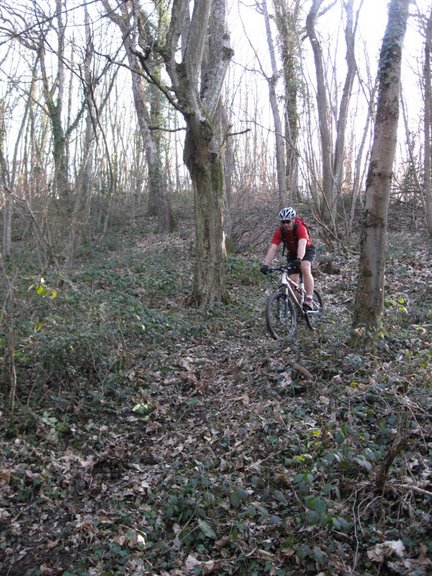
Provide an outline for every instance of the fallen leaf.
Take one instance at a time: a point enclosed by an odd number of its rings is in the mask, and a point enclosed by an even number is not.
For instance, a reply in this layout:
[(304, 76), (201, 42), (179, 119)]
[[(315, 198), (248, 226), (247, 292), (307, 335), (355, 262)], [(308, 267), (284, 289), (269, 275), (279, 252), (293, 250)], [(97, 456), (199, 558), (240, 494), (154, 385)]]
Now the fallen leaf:
[(374, 562), (381, 563), (387, 558), (393, 556), (394, 554), (401, 558), (403, 557), (405, 550), (404, 543), (400, 540), (396, 541), (388, 541), (381, 543), (377, 544), (372, 548), (367, 551), (367, 555), (370, 560)]

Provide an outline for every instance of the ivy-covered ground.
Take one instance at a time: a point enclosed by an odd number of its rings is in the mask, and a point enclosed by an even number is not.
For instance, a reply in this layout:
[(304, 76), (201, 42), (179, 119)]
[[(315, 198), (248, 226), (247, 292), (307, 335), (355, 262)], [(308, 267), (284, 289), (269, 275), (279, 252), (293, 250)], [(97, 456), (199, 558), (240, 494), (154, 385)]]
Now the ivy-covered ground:
[[(228, 263), (231, 303), (199, 312), (187, 306), (192, 274), (191, 244), (186, 230), (166, 237), (129, 232), (84, 259), (71, 273), (46, 272), (44, 285), (35, 284), (35, 272), (13, 276), (13, 308), (9, 297), (1, 329), (5, 369), (2, 387), (0, 493), (0, 573), (9, 576), (57, 575), (68, 576), (103, 576), (114, 575), (181, 576), (207, 574), (326, 576), (388, 575), (425, 576), (432, 573), (432, 428), (431, 423), (432, 243), (422, 225), (413, 234), (411, 222), (399, 220), (391, 227), (386, 276), (386, 311), (382, 333), (373, 352), (362, 353), (348, 345), (358, 256), (330, 255), (322, 246), (315, 279), (325, 298), (326, 315), (315, 333), (300, 324), (295, 342), (274, 342), (266, 332), (264, 317), (265, 296), (278, 280), (259, 274), (260, 258), (246, 255), (231, 256)], [(331, 256), (336, 274), (324, 273), (324, 257)], [(14, 412), (11, 417), (10, 391), (17, 377)]]

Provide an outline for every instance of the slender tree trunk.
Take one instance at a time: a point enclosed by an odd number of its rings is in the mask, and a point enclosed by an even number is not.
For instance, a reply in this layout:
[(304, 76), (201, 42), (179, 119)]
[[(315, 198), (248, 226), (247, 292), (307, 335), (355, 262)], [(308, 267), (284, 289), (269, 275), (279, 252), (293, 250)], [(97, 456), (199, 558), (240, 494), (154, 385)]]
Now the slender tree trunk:
[(286, 172), (287, 200), (290, 204), (298, 185), (298, 162), (299, 154), (297, 149), (299, 133), (298, 105), (297, 107), (299, 85), (300, 47), (298, 30), (299, 26), (300, 0), (273, 0), (276, 13), (276, 23), (280, 39), (280, 49), (285, 87), (285, 126)]
[(165, 174), (162, 164), (162, 151), (163, 139), (161, 135), (164, 122), (162, 111), (162, 95), (156, 86), (150, 85), (148, 89), (150, 96), (150, 120), (152, 125), (157, 128), (161, 128), (150, 132), (147, 139), (149, 149), (146, 148), (146, 155), (149, 165), (149, 213), (157, 214), (158, 218), (158, 231), (162, 233), (168, 233), (172, 231), (174, 226), (174, 220), (172, 212), (168, 184), (168, 179)]
[(424, 203), (427, 226), (429, 234), (432, 236), (432, 80), (431, 76), (432, 56), (432, 12), (431, 10), (427, 23), (426, 30), (424, 56), (425, 57), (424, 66), (424, 103), (425, 108), (424, 113)]
[(333, 173), (333, 159), (331, 127), (331, 116), (329, 104), (327, 96), (322, 48), (315, 29), (315, 25), (319, 10), (324, 0), (313, 0), (311, 8), (307, 16), (306, 25), (307, 32), (313, 51), (317, 83), (317, 101), (322, 157), (322, 179), (323, 201), (321, 210), (324, 221), (334, 229), (336, 220), (336, 198)]
[(346, 132), (352, 88), (356, 72), (355, 47), (355, 32), (353, 12), (353, 0), (347, 0), (345, 3), (345, 11), (347, 19), (345, 29), (347, 73), (345, 79), (337, 123), (337, 127), (333, 170), (334, 176), (335, 196), (340, 196), (343, 179), (343, 169), (345, 157), (345, 144)]
[(381, 49), (379, 67), (379, 92), (373, 144), (366, 186), (366, 196), (363, 217), (358, 281), (353, 321), (354, 328), (363, 327), (373, 332), (377, 329), (383, 312), (384, 294), (385, 255), (387, 234), (388, 207), (389, 203), (393, 164), (395, 156), (400, 102), (400, 92), (402, 47), (407, 25), (409, 0), (391, 0), (387, 26)]
[(363, 158), (366, 144), (369, 140), (368, 136), (370, 132), (370, 126), (372, 122), (374, 114), (374, 105), (377, 88), (377, 81), (371, 87), (368, 100), (368, 112), (365, 124), (362, 132), (362, 136), (355, 163), (354, 172), (353, 190), (350, 209), (349, 220), (347, 231), (347, 238), (350, 238), (356, 216), (358, 198), (360, 197), (361, 184), (364, 180), (365, 172), (367, 168), (367, 164), (363, 162)]
[(267, 6), (267, 0), (262, 0), (262, 7), (264, 19), (271, 66), (272, 70), (272, 77), (267, 79), (268, 84), (270, 104), (272, 112), (275, 132), (276, 168), (277, 173), (278, 191), (279, 205), (281, 208), (286, 204), (287, 198), (286, 171), (284, 134), (281, 117), (278, 104), (276, 92), (276, 84), (278, 79), (279, 73), (277, 66), (273, 39), (270, 26), (270, 21)]
[(218, 122), (220, 129), (219, 141), (223, 142), (222, 150), (223, 149), (224, 198), (223, 211), (224, 228), (225, 238), (231, 240), (232, 226), (231, 212), (232, 190), (232, 183), (234, 167), (234, 155), (232, 143), (232, 139), (228, 134), (230, 128), (225, 107), (222, 102), (219, 107), (218, 114), (219, 119)]
[(78, 247), (81, 242), (84, 213), (84, 206), (87, 205), (90, 194), (92, 176), (94, 168), (93, 164), (94, 150), (94, 129), (92, 116), (94, 113), (93, 107), (94, 103), (92, 98), (94, 88), (91, 73), (91, 67), (94, 49), (90, 30), (88, 10), (85, 7), (85, 20), (86, 50), (84, 60), (84, 66), (83, 81), (85, 82), (87, 101), (87, 114), (85, 120), (85, 125), (82, 150), (83, 148), (83, 153), (75, 183), (75, 193), (74, 204), (71, 216), (71, 221), (66, 260), (69, 267), (72, 264)]
[(65, 26), (63, 20), (62, 0), (56, 0), (57, 40), (56, 54), (57, 58), (57, 75), (55, 88), (49, 84), (50, 75), (46, 63), (45, 36), (41, 34), (40, 41), (39, 52), (43, 86), (45, 99), (52, 130), (53, 144), (54, 176), (54, 193), (56, 198), (64, 200), (64, 205), (68, 210), (70, 197), (67, 151), (67, 141), (66, 141), (62, 115), (63, 109), (63, 101), (65, 85), (65, 56), (64, 52), (65, 44)]
[[(171, 211), (167, 187), (164, 177), (162, 166), (160, 150), (160, 139), (154, 137), (149, 127), (150, 123), (147, 108), (145, 102), (145, 91), (143, 78), (134, 72), (132, 75), (132, 81), (134, 100), (141, 135), (143, 140), (146, 156), (149, 180), (149, 194), (148, 211), (150, 215), (157, 215), (158, 219), (158, 232), (168, 233), (172, 231), (172, 225)], [(132, 69), (136, 70), (138, 67), (138, 59), (128, 51), (128, 58)]]
[(3, 195), (4, 199), (3, 208), (3, 226), (2, 249), (2, 257), (4, 261), (10, 257), (11, 253), (12, 216), (13, 210), (13, 205), (9, 187), (9, 174), (6, 159), (4, 152), (5, 134), (4, 111), (4, 105), (2, 101), (0, 101), (0, 184), (3, 188)]
[[(150, 118), (148, 98), (147, 93), (150, 93), (152, 116), (156, 123), (160, 120), (159, 105), (159, 96), (154, 86), (150, 88), (140, 73), (141, 68), (139, 59), (133, 49), (134, 40), (132, 22), (132, 17), (136, 18), (141, 36), (140, 43), (147, 47), (149, 42), (147, 26), (141, 23), (148, 20), (140, 13), (139, 5), (128, 7), (125, 3), (120, 6), (121, 16), (112, 8), (108, 0), (101, 0), (110, 19), (117, 24), (122, 33), (124, 46), (132, 74), (132, 89), (135, 107), (146, 156), (148, 173), (148, 188), (149, 192), (148, 211), (149, 215), (158, 215), (158, 231), (166, 233), (171, 231), (173, 222), (167, 186), (162, 167), (160, 146), (161, 142), (160, 136), (154, 135), (150, 128)], [(159, 77), (159, 71), (156, 66), (151, 65), (153, 77), (156, 81)]]

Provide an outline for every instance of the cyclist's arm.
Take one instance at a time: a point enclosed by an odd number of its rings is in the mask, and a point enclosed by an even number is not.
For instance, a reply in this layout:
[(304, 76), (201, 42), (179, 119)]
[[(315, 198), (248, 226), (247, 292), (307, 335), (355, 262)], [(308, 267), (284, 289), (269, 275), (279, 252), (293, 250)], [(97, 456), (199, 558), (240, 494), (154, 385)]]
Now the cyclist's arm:
[(306, 250), (307, 240), (303, 238), (302, 238), (298, 240), (297, 255), (297, 259), (298, 257), (301, 261), (305, 255)]
[(276, 255), (278, 247), (278, 244), (275, 244), (271, 243), (267, 253), (264, 260), (264, 265), (270, 266), (272, 262)]

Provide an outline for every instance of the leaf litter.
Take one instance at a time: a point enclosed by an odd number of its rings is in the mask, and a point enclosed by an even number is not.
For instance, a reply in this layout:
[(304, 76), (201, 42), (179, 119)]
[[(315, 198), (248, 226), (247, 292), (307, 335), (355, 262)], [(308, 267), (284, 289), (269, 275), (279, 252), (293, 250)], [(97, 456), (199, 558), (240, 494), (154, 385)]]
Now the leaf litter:
[[(347, 345), (356, 275), (356, 257), (340, 258), (338, 276), (317, 271), (316, 280), (326, 297), (326, 318), (313, 334), (301, 327), (295, 342), (273, 342), (266, 333), (263, 315), (267, 279), (244, 285), (231, 278), (233, 304), (202, 315), (185, 307), (184, 294), (148, 298), (155, 310), (164, 311), (165, 302), (191, 326), (200, 325), (183, 333), (177, 326), (153, 343), (131, 342), (122, 382), (111, 396), (104, 390), (94, 390), (95, 405), (91, 411), (80, 385), (72, 399), (74, 408), (63, 430), (54, 397), (29, 430), (19, 421), (12, 434), (4, 420), (0, 478), (1, 572), (10, 576), (119, 574), (165, 576), (196, 574), (357, 575), (400, 574), (424, 576), (431, 572), (431, 400), (431, 269), (423, 264), (430, 260), (431, 243), (416, 235), (411, 252), (390, 251), (386, 287), (385, 330), (374, 352), (362, 353)], [(187, 248), (178, 237), (174, 243), (185, 264)], [(157, 254), (173, 240), (159, 240), (151, 245)], [(135, 259), (142, 253), (142, 245), (136, 245)], [(398, 232), (389, 244), (398, 246)], [(385, 481), (377, 491), (377, 476)], [(397, 442), (407, 440), (398, 452)], [(151, 252), (141, 258), (157, 258)]]

